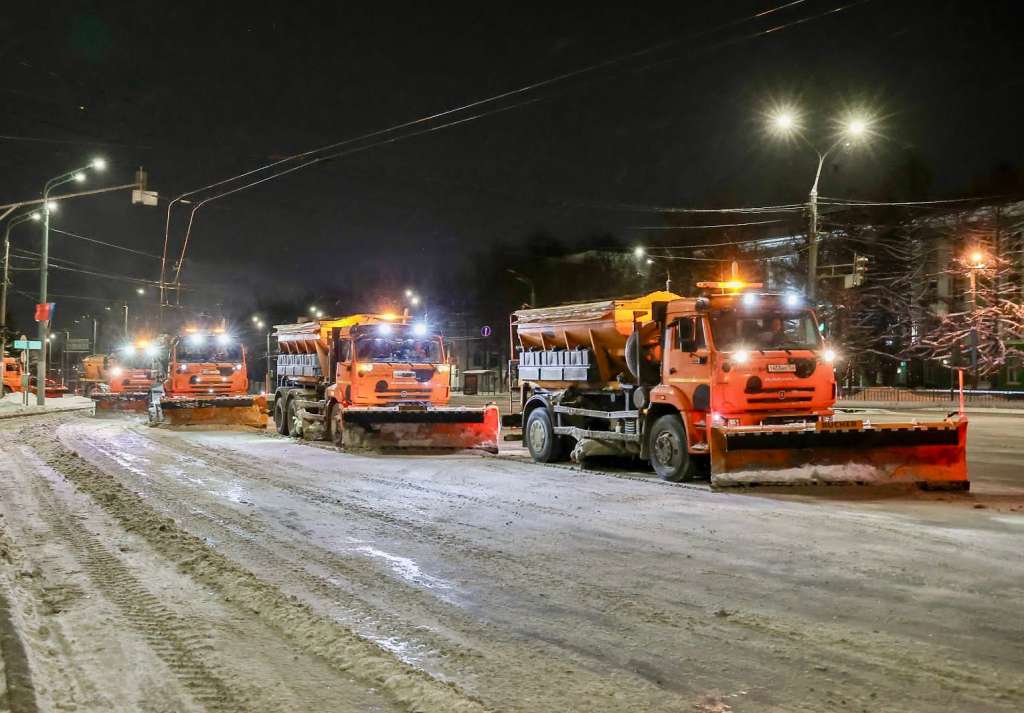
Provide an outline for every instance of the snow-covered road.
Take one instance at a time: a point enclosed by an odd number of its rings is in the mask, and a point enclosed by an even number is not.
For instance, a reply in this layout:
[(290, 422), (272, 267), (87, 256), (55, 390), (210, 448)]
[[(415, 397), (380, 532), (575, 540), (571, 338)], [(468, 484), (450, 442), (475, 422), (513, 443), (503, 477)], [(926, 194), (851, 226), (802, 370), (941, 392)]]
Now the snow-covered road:
[[(189, 692), (187, 673), (203, 668), (209, 697), (244, 695), (244, 710), (520, 710), (876, 711), (1021, 710), (1024, 699), (1024, 491), (1008, 474), (978, 488), (980, 495), (908, 495), (878, 499), (835, 491), (824, 497), (724, 493), (636, 478), (478, 456), (356, 456), (271, 435), (217, 431), (188, 433), (149, 428), (131, 420), (61, 416), (3, 425), (3, 543), (25, 561), (49, 562), (48, 587), (65, 577), (94, 600), (73, 599), (48, 626), (77, 637), (90, 610), (111, 610), (141, 642), (138, 667), (162, 666), (160, 702)], [(194, 645), (174, 628), (186, 656), (178, 670), (140, 630), (116, 595), (98, 583), (88, 561), (98, 546), (172, 627), (196, 622)], [(14, 573), (7, 586), (15, 621), (25, 620), (34, 595)], [(995, 434), (985, 456), (1012, 467)], [(46, 658), (33, 638), (23, 637), (33, 667)], [(89, 669), (80, 676), (95, 687), (103, 671)], [(78, 710), (103, 710), (82, 693)], [(148, 690), (136, 680), (125, 696)]]

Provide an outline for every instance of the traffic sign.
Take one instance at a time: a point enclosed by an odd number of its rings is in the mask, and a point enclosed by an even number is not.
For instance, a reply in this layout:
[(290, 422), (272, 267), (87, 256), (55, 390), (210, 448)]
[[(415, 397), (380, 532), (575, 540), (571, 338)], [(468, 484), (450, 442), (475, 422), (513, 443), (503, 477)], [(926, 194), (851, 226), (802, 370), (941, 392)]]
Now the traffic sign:
[(490, 326), (483, 326), (480, 330), (481, 336), (485, 338), (491, 336), (492, 330)]
[(31, 340), (15, 340), (13, 344), (13, 349), (30, 350), (41, 350), (41, 341)]
[(90, 351), (90, 340), (87, 338), (70, 338), (66, 340), (65, 349), (70, 352), (86, 352)]

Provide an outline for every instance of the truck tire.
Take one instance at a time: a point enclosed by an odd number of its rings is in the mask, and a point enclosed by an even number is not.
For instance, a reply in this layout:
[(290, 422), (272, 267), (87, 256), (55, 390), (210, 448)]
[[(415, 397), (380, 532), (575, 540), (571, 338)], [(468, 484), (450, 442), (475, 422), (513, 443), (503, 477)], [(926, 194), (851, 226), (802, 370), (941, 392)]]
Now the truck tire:
[(534, 461), (545, 463), (555, 462), (561, 460), (563, 456), (563, 441), (554, 432), (551, 418), (546, 408), (538, 407), (530, 412), (523, 433), (524, 440)]
[(649, 434), (649, 460), (656, 473), (662, 480), (673, 482), (690, 481), (696, 477), (699, 469), (694, 459), (688, 454), (686, 432), (682, 419), (677, 414), (666, 414), (656, 419)]
[(298, 399), (293, 396), (288, 399), (286, 411), (289, 434), (294, 437), (302, 438), (303, 434), (304, 426), (303, 422), (299, 414)]
[(328, 406), (326, 422), (327, 424), (327, 438), (332, 444), (338, 448), (343, 448), (344, 442), (343, 435), (342, 408), (337, 402), (331, 401)]
[(274, 421), (276, 430), (280, 435), (289, 436), (289, 431), (288, 415), (286, 411), (288, 399), (286, 394), (280, 394), (275, 398), (274, 405)]

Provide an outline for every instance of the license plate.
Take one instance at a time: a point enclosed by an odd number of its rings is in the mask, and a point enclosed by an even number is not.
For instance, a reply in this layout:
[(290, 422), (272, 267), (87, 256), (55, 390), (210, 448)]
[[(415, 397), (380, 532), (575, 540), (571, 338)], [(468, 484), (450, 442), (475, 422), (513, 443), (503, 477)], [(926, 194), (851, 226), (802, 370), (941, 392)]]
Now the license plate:
[(832, 421), (819, 421), (817, 424), (817, 430), (821, 431), (836, 430), (859, 430), (863, 428), (863, 420), (850, 420), (838, 421), (834, 420)]
[(796, 372), (796, 364), (784, 363), (786, 364), (769, 364), (767, 367), (768, 372), (773, 373)]
[(415, 372), (409, 371), (394, 371), (394, 378), (415, 378)]

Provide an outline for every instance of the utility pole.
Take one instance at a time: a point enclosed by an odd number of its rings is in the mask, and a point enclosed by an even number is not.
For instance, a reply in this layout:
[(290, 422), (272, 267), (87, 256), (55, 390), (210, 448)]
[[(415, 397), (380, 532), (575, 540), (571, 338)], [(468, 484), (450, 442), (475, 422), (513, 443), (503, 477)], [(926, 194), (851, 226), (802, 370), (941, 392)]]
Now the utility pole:
[(126, 341), (130, 340), (129, 329), (129, 306), (126, 300), (123, 305), (123, 324), (124, 336)]

